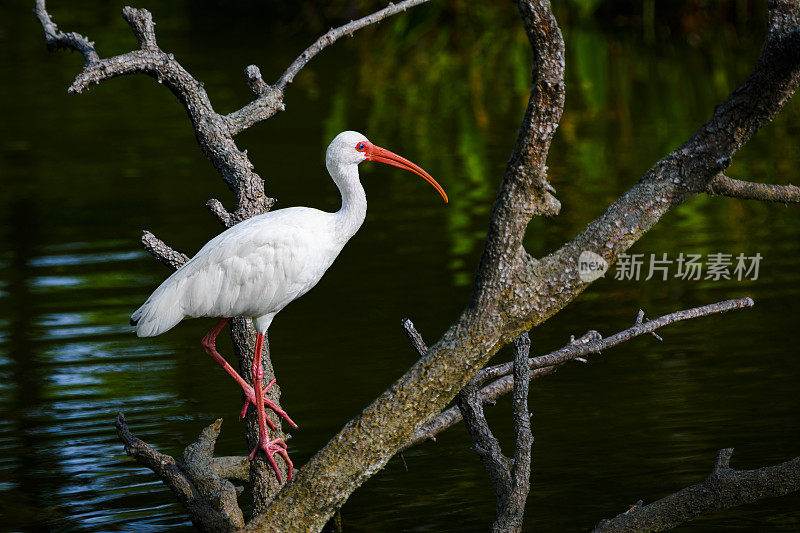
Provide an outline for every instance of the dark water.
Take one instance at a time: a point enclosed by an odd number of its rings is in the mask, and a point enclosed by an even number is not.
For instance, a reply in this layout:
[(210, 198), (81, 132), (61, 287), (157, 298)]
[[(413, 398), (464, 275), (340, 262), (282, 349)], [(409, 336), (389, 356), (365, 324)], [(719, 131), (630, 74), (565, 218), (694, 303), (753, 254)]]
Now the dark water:
[[(0, 451), (0, 523), (4, 530), (158, 531), (189, 528), (184, 513), (161, 483), (125, 456), (111, 422), (123, 410), (134, 432), (166, 453), (175, 454), (214, 418), (225, 417), (218, 453), (244, 454), (237, 389), (201, 351), (198, 343), (213, 321), (192, 320), (155, 339), (136, 339), (127, 318), (167, 273), (137, 245), (141, 229), (150, 229), (178, 249), (193, 252), (220, 229), (202, 206), (212, 196), (231, 204), (230, 195), (198, 150), (184, 113), (171, 95), (148, 77), (117, 79), (77, 97), (64, 91), (83, 62), (77, 54), (47, 52), (27, 2), (0, 4)], [(512, 5), (430, 4), (338, 44), (306, 68), (286, 95), (287, 111), (239, 138), (280, 204), (337, 208), (337, 192), (324, 170), (322, 155), (330, 137), (351, 128), (420, 163), (446, 187), (452, 203), (443, 208), (434, 191), (419, 180), (387, 168), (363, 168), (370, 205), (367, 223), (316, 289), (281, 313), (269, 333), (285, 406), (301, 427), (289, 444), (296, 463), (302, 464), (344, 424), (407, 368), (415, 358), (399, 327), (400, 318), (410, 316), (429, 341), (434, 341), (467, 303), (489, 211), (527, 99), (530, 54)], [(746, 294), (758, 302), (753, 310), (676, 325), (662, 332), (665, 342), (643, 337), (535, 383), (530, 397), (536, 443), (526, 527), (548, 530), (585, 530), (599, 519), (615, 515), (640, 498), (651, 501), (707, 476), (718, 448), (735, 447), (734, 467), (749, 468), (776, 463), (800, 454), (797, 342), (800, 210), (701, 196), (676, 209), (631, 252), (763, 255), (757, 281), (599, 281), (568, 309), (532, 333), (536, 352), (550, 351), (591, 327), (607, 335), (630, 325), (640, 307), (650, 316)], [(643, 28), (622, 15), (601, 24), (561, 7), (568, 52), (568, 104), (550, 158), (550, 171), (564, 208), (557, 219), (531, 223), (527, 249), (540, 256), (570, 238), (661, 157), (693, 132), (722, 98), (746, 76), (761, 47), (763, 17), (757, 12), (730, 22)], [(218, 110), (230, 111), (249, 99), (241, 69), (255, 61), (271, 80), (322, 30), (364, 11), (339, 1), (326, 8), (150, 1), (162, 44), (205, 84)], [(493, 494), (461, 427), (406, 453), (409, 472), (396, 459), (352, 496), (342, 511), (346, 531), (484, 531), (494, 516)], [(794, 102), (735, 159), (730, 175), (775, 183), (798, 183), (800, 107)], [(126, 51), (134, 44), (115, 3), (52, 1), (51, 11), (64, 29), (89, 33), (104, 55)], [(797, 495), (726, 511), (694, 524), (693, 529), (800, 529)], [(510, 406), (506, 399), (488, 413), (497, 435), (510, 447)]]

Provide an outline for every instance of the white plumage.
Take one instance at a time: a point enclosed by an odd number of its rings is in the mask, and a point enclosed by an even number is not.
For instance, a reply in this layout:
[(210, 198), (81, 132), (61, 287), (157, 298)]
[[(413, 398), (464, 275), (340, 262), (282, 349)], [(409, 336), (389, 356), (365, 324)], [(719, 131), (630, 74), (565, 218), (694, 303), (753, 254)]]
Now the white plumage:
[[(326, 165), (342, 196), (342, 208), (334, 214), (304, 207), (294, 207), (266, 213), (241, 222), (209, 241), (188, 261), (160, 285), (140, 308), (132, 314), (131, 323), (140, 337), (155, 336), (167, 331), (187, 317), (223, 317), (203, 340), (203, 347), (241, 387), (247, 399), (242, 415), (251, 403), (256, 405), (259, 422), (259, 442), (250, 455), (251, 460), (259, 449), (265, 453), (280, 480), (281, 476), (273, 457), (276, 452), (285, 457), (291, 479), (292, 465), (282, 439), (267, 439), (266, 425), (273, 425), (266, 417), (263, 406), (268, 406), (294, 426), (293, 422), (283, 410), (264, 396), (261, 357), (263, 338), (275, 315), (292, 301), (306, 293), (317, 283), (364, 221), (367, 207), (365, 192), (360, 182), (357, 165), (366, 160), (382, 162), (416, 173), (435, 187), (447, 202), (447, 196), (437, 182), (417, 165), (389, 151), (372, 144), (360, 133), (347, 131), (337, 135), (326, 151)], [(215, 349), (215, 338), (230, 317), (253, 317), (257, 333), (253, 367), (254, 382), (251, 388)]]
[(266, 331), (274, 315), (295, 299), (304, 294), (316, 284), (340, 252), (350, 235), (337, 234), (337, 215), (301, 206), (266, 213), (241, 222), (211, 240), (191, 259), (168, 278), (132, 316), (138, 336), (145, 337), (158, 335), (170, 329), (186, 317), (226, 317), (243, 316), (256, 318), (258, 331)]

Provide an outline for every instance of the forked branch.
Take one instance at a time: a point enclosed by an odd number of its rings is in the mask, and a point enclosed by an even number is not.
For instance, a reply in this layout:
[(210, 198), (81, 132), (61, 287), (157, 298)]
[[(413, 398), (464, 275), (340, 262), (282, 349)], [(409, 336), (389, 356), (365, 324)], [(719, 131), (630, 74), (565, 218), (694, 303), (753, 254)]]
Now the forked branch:
[(242, 529), (244, 525), (243, 514), (237, 503), (237, 490), (228, 479), (241, 479), (249, 467), (237, 458), (223, 458), (218, 462), (213, 456), (214, 446), (219, 435), (222, 419), (218, 420), (203, 430), (195, 443), (187, 447), (181, 460), (177, 460), (170, 456), (161, 453), (131, 433), (123, 413), (119, 413), (115, 422), (119, 438), (123, 442), (127, 454), (133, 457), (137, 462), (150, 469), (170, 488), (187, 511), (194, 525), (204, 531), (232, 531)]
[(497, 516), (492, 528), (493, 533), (513, 533), (521, 530), (526, 500), (530, 487), (532, 436), (530, 417), (527, 405), (531, 369), (528, 364), (528, 356), (530, 349), (530, 339), (526, 332), (514, 340), (514, 354), (513, 369), (515, 381), (513, 407), (513, 420), (515, 439), (514, 455), (510, 458), (503, 455), (499, 442), (492, 432), (484, 415), (483, 406), (478, 389), (480, 382), (473, 378), (459, 393), (457, 403), (463, 417), (474, 446), (488, 474), (495, 492), (497, 507)]

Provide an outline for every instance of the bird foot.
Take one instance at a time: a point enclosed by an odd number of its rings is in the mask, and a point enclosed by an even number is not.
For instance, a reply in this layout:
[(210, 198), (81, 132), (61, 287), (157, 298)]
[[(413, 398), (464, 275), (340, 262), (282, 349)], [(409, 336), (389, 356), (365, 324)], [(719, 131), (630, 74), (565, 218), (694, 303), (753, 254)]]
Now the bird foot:
[(288, 454), (286, 444), (282, 439), (278, 438), (270, 440), (262, 437), (251, 452), (248, 458), (251, 462), (254, 458), (259, 450), (263, 451), (269, 462), (276, 474), (278, 481), (282, 483), (282, 477), (274, 458), (275, 453), (280, 454), (284, 459), (288, 465), (288, 470), (287, 481), (291, 480), (293, 471), (293, 464)]
[[(274, 411), (295, 429), (299, 426), (292, 420), (284, 410), (269, 398), (266, 395), (270, 388), (276, 383), (276, 379), (272, 379), (263, 391), (264, 395), (264, 404), (265, 408), (268, 407)], [(240, 419), (244, 417), (250, 404), (257, 407), (254, 389), (248, 385), (243, 387), (246, 397), (246, 399), (240, 414)], [(268, 418), (265, 420), (272, 430), (276, 429), (272, 421)]]

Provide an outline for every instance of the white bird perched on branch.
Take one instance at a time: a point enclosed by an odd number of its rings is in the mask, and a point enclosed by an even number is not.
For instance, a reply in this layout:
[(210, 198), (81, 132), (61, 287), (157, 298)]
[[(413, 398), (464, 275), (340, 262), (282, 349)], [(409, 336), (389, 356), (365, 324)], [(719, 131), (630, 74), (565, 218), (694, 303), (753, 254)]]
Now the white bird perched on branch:
[[(257, 407), (259, 427), (259, 442), (250, 454), (251, 461), (259, 449), (264, 452), (280, 480), (281, 476), (273, 457), (276, 452), (283, 456), (289, 467), (288, 480), (292, 474), (292, 464), (282, 439), (267, 439), (266, 424), (275, 429), (264, 410), (265, 403), (293, 426), (298, 427), (279, 406), (263, 396), (275, 380), (263, 390), (262, 348), (264, 336), (275, 315), (292, 301), (306, 293), (317, 283), (364, 221), (367, 207), (365, 192), (360, 182), (357, 166), (364, 161), (376, 161), (392, 165), (417, 174), (433, 186), (447, 202), (445, 191), (427, 172), (407, 159), (370, 143), (363, 134), (347, 130), (337, 135), (326, 150), (326, 166), (342, 195), (342, 208), (334, 214), (307, 207), (293, 207), (266, 213), (241, 222), (211, 240), (195, 255), (159, 286), (142, 306), (132, 314), (131, 323), (140, 337), (155, 336), (167, 331), (187, 317), (222, 317), (202, 341), (203, 347), (243, 389), (246, 399), (242, 412), (242, 417), (251, 403)], [(215, 349), (215, 339), (230, 317), (253, 317), (257, 335), (253, 365), (254, 387), (248, 385)]]

